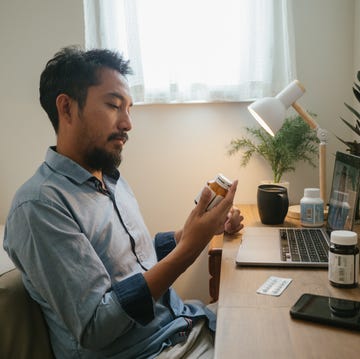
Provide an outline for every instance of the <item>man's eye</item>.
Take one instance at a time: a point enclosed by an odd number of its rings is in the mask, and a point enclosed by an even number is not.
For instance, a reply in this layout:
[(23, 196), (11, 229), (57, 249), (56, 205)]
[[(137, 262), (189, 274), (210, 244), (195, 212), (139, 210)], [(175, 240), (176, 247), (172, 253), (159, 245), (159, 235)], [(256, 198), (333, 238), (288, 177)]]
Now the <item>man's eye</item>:
[(109, 105), (110, 107), (115, 109), (119, 109), (119, 106), (115, 105), (117, 104), (108, 103), (108, 107)]

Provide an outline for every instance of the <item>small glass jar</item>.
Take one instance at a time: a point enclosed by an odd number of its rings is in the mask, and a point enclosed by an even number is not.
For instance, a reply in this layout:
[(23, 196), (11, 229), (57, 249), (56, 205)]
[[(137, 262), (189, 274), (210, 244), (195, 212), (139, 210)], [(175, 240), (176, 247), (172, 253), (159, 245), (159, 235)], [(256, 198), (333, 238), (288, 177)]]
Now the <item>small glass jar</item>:
[(359, 267), (359, 249), (357, 246), (358, 238), (357, 233), (350, 231), (342, 230), (332, 231), (330, 242), (328, 277), (331, 284), (336, 287), (347, 288), (353, 288), (358, 285)]
[(316, 188), (304, 188), (304, 197), (300, 200), (301, 220), (301, 225), (305, 227), (322, 227), (324, 222), (324, 203), (320, 195), (320, 189)]
[[(211, 209), (212, 208), (220, 202), (226, 195), (228, 191), (232, 184), (232, 182), (223, 175), (224, 174), (218, 173), (214, 179), (207, 182), (207, 186), (211, 191), (211, 199), (207, 208), (207, 210)], [(202, 190), (195, 199), (195, 203), (197, 204), (201, 196)]]

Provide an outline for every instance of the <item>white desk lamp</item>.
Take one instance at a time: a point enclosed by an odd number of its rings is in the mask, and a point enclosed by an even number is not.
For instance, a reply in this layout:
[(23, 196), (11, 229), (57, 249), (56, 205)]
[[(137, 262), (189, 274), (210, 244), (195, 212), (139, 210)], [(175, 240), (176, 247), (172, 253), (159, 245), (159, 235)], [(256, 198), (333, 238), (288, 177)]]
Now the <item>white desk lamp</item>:
[(307, 124), (313, 129), (317, 131), (317, 136), (320, 141), (319, 146), (319, 185), (321, 198), (322, 198), (326, 206), (326, 154), (327, 132), (326, 130), (320, 128), (313, 118), (299, 105), (295, 102), (304, 94), (305, 89), (301, 83), (297, 80), (294, 80), (275, 97), (269, 97), (260, 99), (252, 103), (248, 108), (250, 112), (265, 130), (272, 136), (280, 129), (286, 117), (286, 111), (291, 106), (295, 109)]

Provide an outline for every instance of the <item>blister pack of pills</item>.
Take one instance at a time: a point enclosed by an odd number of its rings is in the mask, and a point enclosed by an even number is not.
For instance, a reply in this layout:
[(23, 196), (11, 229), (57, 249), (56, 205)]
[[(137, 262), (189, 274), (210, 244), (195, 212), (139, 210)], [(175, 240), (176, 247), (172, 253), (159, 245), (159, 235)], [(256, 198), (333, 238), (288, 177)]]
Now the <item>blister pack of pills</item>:
[(280, 296), (282, 293), (287, 287), (291, 282), (293, 280), (290, 278), (283, 278), (274, 276), (270, 276), (259, 288), (256, 293), (276, 296)]

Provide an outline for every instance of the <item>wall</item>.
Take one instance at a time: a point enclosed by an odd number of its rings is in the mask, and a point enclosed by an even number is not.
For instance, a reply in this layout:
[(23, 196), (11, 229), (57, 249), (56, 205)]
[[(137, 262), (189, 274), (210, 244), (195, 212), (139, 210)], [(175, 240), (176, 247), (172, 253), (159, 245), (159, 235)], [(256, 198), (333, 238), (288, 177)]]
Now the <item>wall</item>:
[(29, 1), (23, 0), (0, 0), (0, 47), (1, 51), (0, 64), (0, 164), (1, 168), (0, 181), (0, 223), (4, 223), (13, 196), (16, 190), (35, 170), (43, 160), (46, 149), (55, 139), (50, 123), (39, 104), (38, 95), (39, 76), (47, 60), (62, 47), (71, 44), (84, 44), (84, 29), (82, 10), (82, 1), (78, 0), (74, 1), (36, 0)]
[[(120, 170), (133, 187), (151, 232), (179, 228), (184, 222), (193, 205), (193, 199), (206, 181), (220, 171), (231, 178), (239, 178), (240, 183), (236, 203), (255, 203), (257, 186), (260, 180), (271, 177), (271, 170), (259, 159), (255, 159), (245, 168), (239, 168), (239, 158), (226, 156), (227, 147), (232, 138), (241, 136), (244, 132), (243, 127), (256, 125), (247, 111), (244, 103), (226, 104), (167, 105), (159, 106), (137, 106), (132, 110), (134, 126), (124, 152), (124, 160)], [(2, 171), (0, 177), (0, 223), (4, 222), (13, 196), (18, 186), (26, 180), (43, 160), (46, 147), (54, 143), (54, 136), (49, 122), (38, 103), (38, 84), (39, 76), (46, 62), (60, 47), (70, 44), (83, 44), (84, 39), (82, 9), (82, 1), (65, 0), (61, 1), (37, 0), (28, 1), (14, 0), (1, 0), (0, 5), (0, 46), (1, 50), (0, 85), (0, 161)], [(308, 91), (298, 102), (305, 108), (317, 113), (320, 125), (329, 130), (328, 170), (327, 180), (330, 184), (334, 151), (345, 148), (334, 138), (334, 133), (346, 136), (350, 134), (337, 118), (348, 115), (343, 105), (343, 101), (352, 101), (351, 86), (354, 80), (354, 69), (360, 69), (353, 63), (359, 59), (354, 50), (354, 13), (359, 20), (358, 0), (294, 0), (298, 77)], [(207, 263), (205, 253), (177, 282), (175, 286), (184, 298), (195, 297), (207, 300)], [(300, 163), (296, 172), (285, 176), (290, 182), (290, 199), (295, 204), (302, 196), (304, 187), (317, 186), (317, 170)]]

